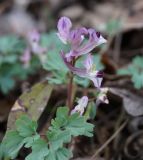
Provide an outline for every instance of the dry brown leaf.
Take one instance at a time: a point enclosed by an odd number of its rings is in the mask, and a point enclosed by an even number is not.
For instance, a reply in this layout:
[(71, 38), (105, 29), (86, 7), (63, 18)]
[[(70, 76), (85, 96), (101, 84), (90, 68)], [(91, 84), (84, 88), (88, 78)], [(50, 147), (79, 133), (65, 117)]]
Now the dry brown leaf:
[(143, 101), (142, 97), (136, 95), (128, 90), (115, 88), (110, 88), (110, 91), (114, 94), (121, 97), (123, 100), (123, 106), (126, 111), (129, 115), (135, 116), (139, 116), (143, 115)]

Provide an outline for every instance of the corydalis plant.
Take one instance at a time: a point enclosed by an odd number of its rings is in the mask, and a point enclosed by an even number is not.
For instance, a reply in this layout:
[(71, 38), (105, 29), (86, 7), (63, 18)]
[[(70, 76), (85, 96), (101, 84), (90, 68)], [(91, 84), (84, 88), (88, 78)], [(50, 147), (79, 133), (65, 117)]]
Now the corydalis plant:
[[(101, 88), (101, 84), (103, 77), (103, 72), (96, 70), (95, 65), (93, 62), (93, 58), (90, 52), (97, 46), (107, 41), (100, 35), (100, 33), (95, 31), (94, 29), (80, 28), (72, 30), (72, 24), (69, 18), (65, 17), (61, 17), (59, 21), (57, 27), (58, 27), (58, 31), (57, 35), (64, 44), (68, 44), (70, 47), (69, 52), (65, 53), (61, 51), (60, 55), (67, 68), (69, 69), (69, 78), (67, 104), (68, 107), (59, 107), (57, 110), (56, 116), (51, 122), (51, 126), (49, 127), (44, 139), (43, 140), (38, 132), (37, 134), (37, 123), (31, 120), (27, 117), (21, 117), (16, 123), (16, 130), (8, 132), (5, 137), (3, 145), (7, 150), (7, 154), (8, 158), (16, 158), (20, 150), (23, 146), (26, 148), (31, 148), (32, 152), (26, 157), (26, 160), (69, 160), (72, 156), (71, 151), (64, 146), (72, 141), (70, 140), (77, 136), (82, 135), (90, 137), (93, 136), (93, 125), (87, 122), (84, 116), (85, 111), (88, 105), (89, 99), (87, 95), (85, 95), (80, 99), (78, 100), (78, 104), (74, 107), (73, 102), (75, 97), (73, 97), (73, 78), (75, 74), (83, 78), (87, 78), (93, 81), (95, 87), (99, 90), (99, 94), (96, 102), (100, 102), (108, 103), (108, 100), (106, 96), (107, 90)], [(75, 67), (77, 59), (86, 54), (86, 58), (83, 62), (84, 68), (79, 68)], [(39, 35), (34, 35), (36, 44), (32, 44), (33, 50), (37, 50), (39, 39)]]
[[(66, 17), (62, 17), (58, 22), (57, 26), (58, 30), (58, 32), (57, 34), (60, 39), (64, 44), (68, 44), (70, 46), (70, 50), (66, 53), (65, 54), (62, 50), (60, 54), (65, 64), (70, 71), (72, 73), (80, 77), (89, 79), (93, 82), (95, 87), (100, 90), (102, 81), (103, 79), (103, 72), (101, 71), (96, 70), (95, 64), (93, 62), (93, 58), (90, 52), (97, 46), (106, 42), (106, 40), (102, 37), (100, 33), (95, 30), (96, 29), (90, 28), (88, 29), (83, 27), (76, 29), (72, 29), (72, 23), (70, 19)], [(69, 108), (72, 108), (72, 97), (71, 99), (72, 92), (73, 74), (70, 78), (68, 88), (68, 104)], [(86, 55), (86, 58), (84, 62), (83, 61), (84, 68), (77, 68), (75, 65), (79, 57), (84, 56), (82, 55)]]

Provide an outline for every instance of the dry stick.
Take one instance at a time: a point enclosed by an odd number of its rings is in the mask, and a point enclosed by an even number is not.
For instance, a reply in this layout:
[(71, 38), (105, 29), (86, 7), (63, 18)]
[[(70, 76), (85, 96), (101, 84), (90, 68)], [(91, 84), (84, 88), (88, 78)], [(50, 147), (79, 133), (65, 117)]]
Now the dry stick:
[[(119, 118), (118, 118), (116, 123), (115, 126), (115, 132), (117, 130), (122, 121), (125, 116), (125, 111), (123, 107), (124, 106), (120, 106), (122, 107), (121, 112)], [(116, 138), (113, 144), (113, 148), (115, 149), (117, 145), (117, 143), (120, 137), (118, 135), (118, 138)]]
[(128, 120), (126, 120), (119, 128), (106, 142), (100, 147), (90, 159), (90, 160), (94, 160), (92, 159), (94, 158), (104, 149), (105, 149), (106, 146), (119, 134), (124, 128), (127, 124)]

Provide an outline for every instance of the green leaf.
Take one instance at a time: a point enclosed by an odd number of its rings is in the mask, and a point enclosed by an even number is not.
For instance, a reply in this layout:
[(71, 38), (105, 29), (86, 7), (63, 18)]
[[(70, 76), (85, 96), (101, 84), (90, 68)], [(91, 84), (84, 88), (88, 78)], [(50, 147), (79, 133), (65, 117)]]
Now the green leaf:
[(34, 142), (41, 138), (40, 137), (36, 132), (37, 127), (37, 123), (31, 120), (28, 116), (24, 115), (22, 115), (16, 122), (16, 131), (9, 131), (7, 132), (5, 137), (3, 143), (6, 149), (6, 152), (8, 156), (13, 159), (14, 158), (18, 155), (19, 150), (25, 145), (26, 148), (28, 148), (32, 146)]
[(141, 56), (136, 56), (133, 60), (131, 64), (125, 68), (120, 69), (118, 70), (118, 74), (123, 75), (130, 75), (131, 77), (131, 79), (133, 83), (135, 88), (139, 89), (143, 87), (143, 64), (142, 66), (143, 62), (143, 57)]
[(44, 159), (47, 160), (69, 160), (72, 156), (71, 150), (70, 152), (68, 149), (67, 149), (63, 147), (64, 148), (60, 148), (57, 150), (56, 151), (50, 150), (48, 156)]
[(56, 154), (55, 153), (56, 151), (49, 150), (49, 154), (45, 157), (45, 160), (56, 160)]
[(79, 85), (85, 88), (87, 88), (89, 85), (90, 84), (90, 80), (86, 78), (79, 77), (75, 75), (74, 78), (74, 82)]
[(49, 142), (50, 147), (54, 150), (56, 150), (61, 147), (62, 147), (64, 143), (67, 143), (71, 141), (71, 135), (69, 131), (67, 130), (62, 131), (62, 130), (53, 129), (49, 131), (48, 130), (47, 135)]
[(90, 137), (94, 136), (93, 135), (92, 133), (93, 131), (93, 127), (95, 127), (91, 124), (86, 122), (83, 116), (81, 116), (77, 113), (74, 114), (69, 117), (68, 123), (66, 127), (67, 130), (70, 130), (71, 135), (76, 136), (80, 135), (84, 135)]
[(8, 156), (12, 158), (12, 159), (16, 158), (16, 155), (17, 157), (19, 151), (22, 147), (24, 144), (23, 137), (19, 135), (20, 134), (16, 131), (10, 131), (6, 133), (6, 136), (3, 142), (5, 145), (6, 151)]
[(13, 35), (9, 35), (11, 36), (6, 36), (0, 37), (0, 52), (4, 53), (7, 54), (5, 53), (20, 52), (25, 46), (24, 40), (23, 42), (21, 39), (17, 39), (19, 38)]
[(37, 135), (34, 135), (30, 137), (28, 137), (24, 139), (25, 147), (26, 148), (30, 148), (33, 144), (34, 142), (40, 138), (40, 135), (36, 134)]
[(77, 113), (70, 115), (68, 115), (69, 111), (70, 110), (66, 107), (59, 107), (57, 111), (55, 120), (52, 120), (52, 124), (47, 133), (47, 137), (52, 148), (54, 150), (58, 149), (58, 148), (63, 146), (64, 143), (66, 143), (70, 142), (72, 136), (84, 135), (90, 137), (92, 136), (93, 129), (93, 125), (89, 123), (87, 123), (83, 116), (81, 116)]
[(57, 129), (61, 127), (66, 125), (68, 121), (68, 113), (69, 111), (67, 107), (59, 107), (57, 110), (56, 117), (54, 121), (53, 119), (51, 123), (53, 127)]
[(15, 86), (15, 82), (12, 78), (8, 76), (4, 77), (2, 77), (4, 76), (0, 77), (0, 90), (5, 94), (7, 94), (9, 91), (10, 90)]
[(45, 157), (49, 154), (49, 150), (47, 144), (44, 140), (40, 139), (39, 139), (33, 143), (32, 146), (32, 153), (26, 157), (26, 160), (44, 160)]
[(0, 143), (0, 160), (2, 160), (5, 156), (6, 158), (6, 149), (4, 144), (2, 143)]
[(16, 121), (16, 125), (17, 131), (20, 133), (18, 134), (24, 137), (29, 137), (35, 134), (36, 134), (37, 127), (37, 123), (36, 122), (31, 120), (27, 115), (23, 115)]
[(105, 24), (99, 25), (98, 29), (99, 27), (99, 30), (103, 31), (107, 33), (112, 36), (113, 36), (119, 32), (119, 30), (120, 32), (123, 26), (123, 21), (120, 19), (112, 19), (110, 20), (104, 25)]
[(67, 149), (65, 148), (59, 148), (61, 149), (57, 150), (56, 155), (56, 160), (68, 160), (72, 157), (72, 153)]
[(43, 65), (43, 68), (48, 71), (51, 71), (52, 73), (52, 77), (48, 78), (51, 84), (52, 83), (57, 84), (61, 84), (66, 83), (66, 78), (68, 71), (68, 70), (63, 61), (60, 55), (60, 52), (61, 50), (68, 51), (69, 47), (61, 42), (57, 36), (56, 32), (54, 31), (46, 35), (43, 35), (41, 39), (41, 43), (43, 46), (48, 48), (47, 57), (47, 59)]
[(30, 63), (30, 67), (26, 68), (25, 68), (20, 60), (20, 58), (23, 53), (25, 48), (26, 48), (26, 44), (24, 40), (21, 39), (16, 36), (12, 35), (8, 36), (4, 36), (0, 37), (0, 76), (0, 90), (5, 94), (6, 94), (12, 89), (13, 89), (16, 83), (14, 83), (18, 80), (24, 80), (28, 77), (27, 76), (32, 74), (35, 73), (40, 66), (40, 64), (38, 59), (36, 56), (32, 56), (31, 62)]
[(96, 115), (96, 106), (94, 102), (92, 101), (93, 102), (89, 102), (87, 108), (86, 112), (85, 112), (84, 116), (86, 120), (89, 119), (94, 119)]

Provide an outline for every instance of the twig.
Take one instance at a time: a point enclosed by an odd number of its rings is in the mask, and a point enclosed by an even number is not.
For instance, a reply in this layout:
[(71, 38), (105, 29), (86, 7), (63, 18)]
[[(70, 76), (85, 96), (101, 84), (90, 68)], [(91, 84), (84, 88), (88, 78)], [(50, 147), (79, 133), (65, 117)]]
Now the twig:
[(90, 159), (91, 160), (92, 160), (102, 151), (103, 151), (108, 144), (121, 132), (127, 124), (128, 120), (126, 120), (119, 128), (106, 142), (100, 147)]

